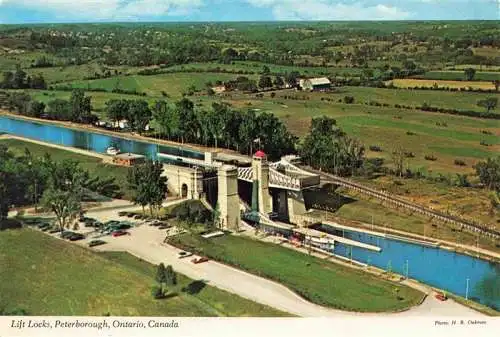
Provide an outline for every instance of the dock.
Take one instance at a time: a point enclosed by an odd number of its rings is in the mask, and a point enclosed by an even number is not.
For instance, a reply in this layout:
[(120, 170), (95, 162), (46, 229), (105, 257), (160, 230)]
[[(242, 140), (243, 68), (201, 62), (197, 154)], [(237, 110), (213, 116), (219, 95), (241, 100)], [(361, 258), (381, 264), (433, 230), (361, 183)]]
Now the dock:
[(337, 236), (308, 228), (294, 228), (293, 231), (307, 236), (316, 237), (324, 237), (334, 241), (355, 247), (366, 249), (377, 252), (380, 252), (382, 249), (379, 247), (372, 245), (363, 243), (353, 240)]

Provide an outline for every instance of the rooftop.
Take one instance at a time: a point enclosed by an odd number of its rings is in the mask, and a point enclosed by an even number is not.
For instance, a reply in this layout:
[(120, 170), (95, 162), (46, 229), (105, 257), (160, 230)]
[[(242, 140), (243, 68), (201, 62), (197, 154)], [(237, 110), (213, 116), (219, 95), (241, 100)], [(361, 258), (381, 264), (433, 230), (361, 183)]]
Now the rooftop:
[(115, 158), (120, 159), (129, 159), (127, 160), (134, 159), (141, 159), (146, 157), (143, 155), (131, 153), (121, 153), (116, 155)]
[(313, 85), (322, 85), (331, 84), (330, 80), (328, 78), (324, 77), (320, 78), (312, 78), (308, 80)]

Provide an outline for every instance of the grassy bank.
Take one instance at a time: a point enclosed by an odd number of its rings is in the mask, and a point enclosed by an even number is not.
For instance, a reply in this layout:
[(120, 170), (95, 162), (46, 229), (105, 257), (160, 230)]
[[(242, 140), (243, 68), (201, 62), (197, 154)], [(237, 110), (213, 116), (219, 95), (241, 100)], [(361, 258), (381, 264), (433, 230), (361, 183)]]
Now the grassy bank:
[(120, 167), (102, 163), (101, 159), (75, 153), (68, 151), (57, 149), (15, 139), (2, 139), (0, 143), (8, 147), (10, 151), (11, 151), (17, 155), (23, 155), (26, 148), (35, 156), (41, 157), (48, 153), (56, 161), (60, 161), (68, 159), (77, 161), (83, 169), (88, 170), (92, 176), (98, 176), (103, 179), (110, 178), (114, 178), (116, 183), (120, 188), (124, 198), (129, 199), (132, 192), (128, 187), (127, 176), (128, 169), (124, 167)]
[(125, 253), (113, 253), (97, 254), (91, 251), (31, 230), (10, 230), (0, 232), (0, 264), (2, 268), (0, 275), (0, 307), (8, 309), (19, 308), (26, 310), (30, 315), (82, 315), (98, 316), (108, 314), (115, 316), (281, 316), (286, 314), (218, 289), (179, 275), (178, 296), (158, 301), (151, 297), (151, 288), (155, 283), (154, 279), (155, 271), (154, 266)]
[(258, 241), (243, 237), (225, 236), (209, 240), (202, 240), (187, 234), (172, 239), (173, 244), (185, 247), (206, 255), (213, 259), (241, 268), (255, 274), (278, 281), (312, 302), (329, 307), (352, 311), (367, 312), (383, 312), (403, 310), (415, 305), (422, 299), (423, 294), (413, 289), (383, 280), (368, 274), (332, 263), (272, 244)]

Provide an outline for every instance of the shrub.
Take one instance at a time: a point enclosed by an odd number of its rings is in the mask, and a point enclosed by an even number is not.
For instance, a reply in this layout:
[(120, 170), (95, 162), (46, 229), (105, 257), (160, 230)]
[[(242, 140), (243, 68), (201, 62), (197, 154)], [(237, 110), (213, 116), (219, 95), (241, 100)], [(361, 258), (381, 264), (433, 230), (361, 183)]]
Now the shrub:
[(353, 96), (345, 96), (344, 99), (344, 103), (349, 104), (353, 104), (355, 100)]
[(369, 147), (370, 151), (377, 152), (382, 152), (382, 150), (379, 146), (375, 145), (372, 145)]
[(404, 156), (407, 158), (414, 158), (415, 156), (416, 155), (412, 152), (404, 152)]
[(161, 299), (165, 298), (165, 295), (161, 287), (157, 286), (153, 286), (152, 289), (152, 295), (154, 299)]
[(411, 131), (407, 131), (406, 134), (409, 135), (417, 135), (415, 133)]
[(481, 140), (480, 145), (486, 146), (490, 146), (490, 144), (488, 144), (485, 140)]
[(437, 159), (434, 155), (426, 155), (424, 156), (425, 160), (434, 161), (438, 160)]
[(455, 159), (454, 162), (455, 165), (460, 166), (466, 166), (466, 164), (463, 160), (457, 159)]

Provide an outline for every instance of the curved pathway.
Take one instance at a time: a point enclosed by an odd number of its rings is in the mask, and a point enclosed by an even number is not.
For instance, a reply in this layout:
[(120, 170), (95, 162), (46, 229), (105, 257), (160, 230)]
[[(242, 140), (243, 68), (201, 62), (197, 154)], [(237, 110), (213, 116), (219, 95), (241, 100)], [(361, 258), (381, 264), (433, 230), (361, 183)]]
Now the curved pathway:
[[(164, 263), (169, 264), (177, 271), (193, 279), (203, 280), (209, 284), (251, 300), (303, 317), (342, 317), (365, 316), (386, 316), (391, 315), (399, 317), (412, 316), (449, 316), (462, 317), (481, 316), (482, 314), (459, 304), (451, 300), (441, 302), (437, 300), (430, 294), (422, 304), (402, 313), (356, 313), (326, 308), (312, 303), (305, 300), (284, 286), (280, 284), (213, 261), (196, 265), (190, 262), (191, 258), (183, 259), (178, 258), (179, 249), (163, 243), (165, 232), (150, 226), (140, 226), (131, 230), (132, 235), (114, 238), (110, 237), (106, 245), (97, 247), (96, 250), (107, 251), (126, 251), (142, 259), (154, 264)], [(117, 210), (89, 212), (88, 216), (104, 221), (117, 218)]]

